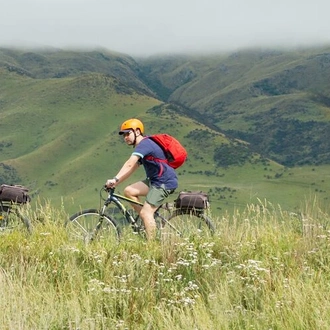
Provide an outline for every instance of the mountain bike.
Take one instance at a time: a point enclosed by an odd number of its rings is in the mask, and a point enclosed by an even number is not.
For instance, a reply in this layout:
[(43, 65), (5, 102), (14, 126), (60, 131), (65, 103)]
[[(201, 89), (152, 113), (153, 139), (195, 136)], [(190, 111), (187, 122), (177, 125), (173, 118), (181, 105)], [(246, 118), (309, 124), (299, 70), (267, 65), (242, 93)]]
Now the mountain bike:
[(0, 232), (3, 232), (11, 230), (25, 230), (29, 233), (33, 232), (32, 231), (32, 226), (30, 221), (28, 217), (24, 216), (21, 209), (23, 205), (15, 203), (8, 201), (0, 201)]
[[(119, 240), (124, 230), (130, 227), (134, 233), (144, 235), (145, 232), (143, 222), (133, 209), (126, 207), (125, 204), (133, 204), (143, 206), (143, 204), (126, 197), (115, 192), (115, 188), (102, 188), (100, 191), (100, 209), (88, 209), (82, 210), (72, 215), (67, 222), (66, 226), (70, 239), (81, 240), (88, 242), (95, 240), (111, 240), (115, 241)], [(154, 215), (157, 227), (157, 233), (162, 240), (166, 237), (172, 237), (205, 236), (209, 236), (213, 234), (215, 229), (214, 225), (207, 213), (207, 209), (190, 207), (180, 208), (176, 207), (171, 203), (165, 203), (158, 208)]]

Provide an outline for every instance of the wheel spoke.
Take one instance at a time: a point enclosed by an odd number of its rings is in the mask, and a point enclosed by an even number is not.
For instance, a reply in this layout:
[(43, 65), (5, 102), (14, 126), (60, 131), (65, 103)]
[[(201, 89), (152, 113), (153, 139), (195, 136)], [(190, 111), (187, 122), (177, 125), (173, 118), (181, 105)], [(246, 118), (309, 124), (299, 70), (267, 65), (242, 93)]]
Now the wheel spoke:
[(164, 217), (167, 221), (162, 220), (160, 228), (161, 228), (162, 237), (166, 239), (166, 237), (181, 237), (185, 238), (198, 237), (208, 237), (212, 236), (214, 231), (214, 227), (209, 217), (206, 216), (203, 212), (199, 211), (190, 211), (192, 212), (177, 210), (175, 210), (170, 213), (170, 216), (166, 217), (166, 214)]
[(78, 240), (82, 241), (87, 242), (94, 240), (111, 242), (112, 241), (117, 241), (119, 236), (119, 232), (117, 224), (114, 220), (107, 216), (100, 216), (97, 210), (85, 210), (74, 215), (70, 217), (70, 221), (68, 221), (66, 226), (69, 237), (69, 239), (74, 240)]

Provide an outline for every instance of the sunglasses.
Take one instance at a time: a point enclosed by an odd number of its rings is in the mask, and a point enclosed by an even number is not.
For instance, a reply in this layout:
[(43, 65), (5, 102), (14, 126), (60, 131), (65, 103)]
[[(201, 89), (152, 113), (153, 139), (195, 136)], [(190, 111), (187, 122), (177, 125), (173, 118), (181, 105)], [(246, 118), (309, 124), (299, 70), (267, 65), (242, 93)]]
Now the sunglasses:
[(123, 134), (124, 137), (128, 137), (133, 131), (132, 130), (128, 132)]

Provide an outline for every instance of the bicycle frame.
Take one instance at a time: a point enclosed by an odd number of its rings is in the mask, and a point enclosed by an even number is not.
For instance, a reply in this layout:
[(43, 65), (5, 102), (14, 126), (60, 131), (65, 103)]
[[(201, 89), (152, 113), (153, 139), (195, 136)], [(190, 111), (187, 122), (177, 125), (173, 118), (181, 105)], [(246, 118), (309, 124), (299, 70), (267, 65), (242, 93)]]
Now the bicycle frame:
[[(143, 203), (134, 200), (114, 192), (116, 190), (113, 188), (106, 188), (104, 189), (108, 192), (108, 196), (104, 203), (103, 207), (101, 209), (99, 214), (104, 215), (109, 204), (114, 203), (122, 213), (126, 220), (128, 224), (132, 226), (133, 230), (137, 231), (141, 228), (140, 227), (137, 222), (139, 215), (135, 218), (132, 215), (122, 202), (121, 203), (122, 200), (131, 204), (137, 205), (141, 207), (143, 207)], [(179, 233), (175, 227), (170, 223), (168, 222), (166, 218), (165, 218), (157, 212), (162, 206), (161, 204), (155, 212), (155, 217), (156, 217), (160, 218), (162, 222), (167, 223), (171, 228), (175, 230)]]
[(114, 192), (115, 188), (107, 188), (109, 189), (104, 189), (108, 192), (108, 196), (104, 203), (104, 204), (100, 211), (100, 214), (105, 214), (105, 212), (109, 204), (114, 203), (122, 213), (124, 216), (127, 222), (132, 225), (135, 226), (137, 225), (136, 220), (127, 209), (125, 205), (121, 202), (121, 200), (125, 201), (131, 204), (138, 205), (142, 207), (143, 205), (142, 203), (126, 197), (121, 195)]

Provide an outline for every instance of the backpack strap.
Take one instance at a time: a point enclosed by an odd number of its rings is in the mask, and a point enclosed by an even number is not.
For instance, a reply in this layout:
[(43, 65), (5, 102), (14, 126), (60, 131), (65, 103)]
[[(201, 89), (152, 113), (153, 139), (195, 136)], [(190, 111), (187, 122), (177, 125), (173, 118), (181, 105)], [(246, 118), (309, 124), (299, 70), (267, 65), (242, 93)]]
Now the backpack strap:
[(160, 169), (158, 175), (159, 176), (161, 176), (162, 175), (164, 171), (164, 168), (162, 164), (163, 163), (169, 164), (168, 163), (167, 159), (163, 159), (152, 157), (154, 156), (148, 155), (150, 156), (146, 156), (145, 159), (148, 160), (154, 161), (160, 163)]
[(162, 159), (154, 157), (150, 155), (145, 157), (143, 157), (147, 160), (156, 161), (156, 162), (167, 163), (168, 165), (168, 160), (166, 159)]

